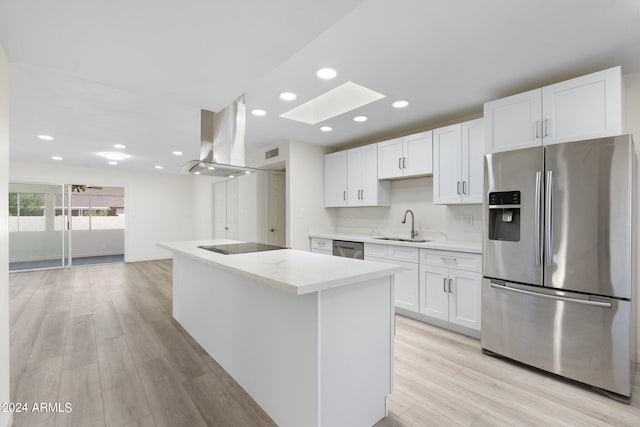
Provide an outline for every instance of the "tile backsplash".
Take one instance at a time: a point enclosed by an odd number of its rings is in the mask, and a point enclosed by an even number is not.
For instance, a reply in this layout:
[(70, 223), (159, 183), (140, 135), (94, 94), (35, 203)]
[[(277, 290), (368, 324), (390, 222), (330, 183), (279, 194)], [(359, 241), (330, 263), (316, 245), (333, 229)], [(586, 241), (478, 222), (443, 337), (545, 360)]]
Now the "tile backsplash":
[(460, 235), (477, 235), (479, 239), (483, 230), (482, 221), (483, 210), (481, 204), (465, 205), (433, 205), (433, 181), (432, 177), (423, 177), (391, 181), (391, 206), (383, 207), (335, 208), (335, 231), (343, 233), (409, 235), (410, 225), (410, 214), (405, 225), (401, 223), (402, 216), (407, 209), (411, 209), (415, 215), (415, 227), (422, 235), (435, 232), (442, 232), (450, 237)]

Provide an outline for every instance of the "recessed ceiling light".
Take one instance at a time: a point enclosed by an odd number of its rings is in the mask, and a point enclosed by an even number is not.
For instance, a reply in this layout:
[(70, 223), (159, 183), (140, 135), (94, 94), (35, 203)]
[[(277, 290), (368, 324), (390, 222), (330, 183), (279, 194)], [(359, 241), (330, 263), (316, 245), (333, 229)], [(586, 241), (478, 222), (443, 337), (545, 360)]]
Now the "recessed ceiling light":
[(119, 149), (125, 149), (126, 147), (126, 145), (120, 144), (114, 144), (113, 147)]
[(228, 178), (234, 178), (234, 175), (228, 175)]
[(250, 112), (255, 116), (264, 116), (266, 115), (266, 111), (261, 109), (254, 109)]
[(392, 105), (395, 108), (404, 108), (408, 106), (408, 101), (404, 100), (400, 100), (393, 102)]
[(118, 152), (102, 152), (97, 154), (109, 160), (115, 161), (119, 161), (124, 160), (130, 157), (130, 156), (124, 153)]
[(297, 98), (296, 94), (295, 94), (291, 92), (283, 92), (279, 95), (282, 100), (289, 101), (295, 100)]
[(324, 126), (320, 127), (320, 129), (322, 132), (328, 132), (332, 131), (333, 128), (329, 126)]
[(118, 165), (118, 162), (114, 161), (109, 161), (108, 164), (111, 165)]
[(369, 119), (365, 116), (355, 116), (353, 119), (354, 121), (359, 122), (363, 122)]
[(50, 141), (54, 140), (55, 138), (49, 135), (44, 135), (44, 134), (42, 135), (38, 135), (38, 138), (43, 140)]
[(193, 173), (196, 175), (200, 175), (202, 173), (198, 171), (197, 171)]
[(64, 159), (63, 158), (59, 156), (52, 156), (51, 159), (54, 160), (60, 161)]
[(251, 174), (251, 171), (246, 171), (243, 173), (247, 174)]
[(155, 169), (163, 169), (163, 166), (157, 165), (156, 164)]
[(172, 154), (178, 156), (182, 156), (183, 154), (183, 152), (181, 151), (173, 151)]
[(335, 78), (337, 74), (336, 70), (335, 70), (331, 68), (321, 68), (316, 73), (319, 78), (324, 79), (331, 79)]
[(211, 166), (207, 167), (209, 170), (215, 170), (215, 167)]

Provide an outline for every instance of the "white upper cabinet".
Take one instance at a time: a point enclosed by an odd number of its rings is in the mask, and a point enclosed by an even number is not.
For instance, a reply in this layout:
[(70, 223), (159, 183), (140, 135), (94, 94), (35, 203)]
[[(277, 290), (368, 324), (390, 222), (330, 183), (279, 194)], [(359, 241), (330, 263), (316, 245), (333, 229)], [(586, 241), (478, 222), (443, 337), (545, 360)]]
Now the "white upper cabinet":
[(433, 204), (465, 204), (482, 203), (483, 168), (484, 132), (484, 123), (482, 118), (433, 130)]
[(378, 182), (378, 152), (376, 144), (372, 144), (348, 150), (347, 151), (347, 200), (349, 206), (378, 206), (390, 204), (390, 183)]
[(378, 179), (391, 179), (418, 176), (428, 175), (432, 173), (432, 131), (427, 131), (378, 143)]
[(378, 180), (378, 153), (376, 144), (365, 146), (325, 155), (324, 174), (324, 191), (325, 207), (360, 206), (382, 206), (390, 204), (390, 183)]
[(543, 113), (542, 134), (544, 144), (553, 144), (585, 139), (618, 135), (623, 133), (622, 79), (620, 66), (606, 70), (555, 84), (542, 88), (542, 109)]
[(505, 151), (522, 148), (537, 146), (541, 145), (540, 132), (540, 121), (542, 109), (541, 88), (490, 102), (484, 104), (484, 114), (486, 138), (486, 153)]
[(486, 142), (485, 152), (489, 153), (601, 137), (623, 134), (622, 86), (621, 67), (612, 68), (509, 97), (485, 103), (484, 110)]
[(324, 164), (324, 201), (325, 207), (334, 207), (347, 206), (347, 151), (342, 151), (325, 155)]
[(452, 204), (461, 202), (461, 127), (460, 123), (446, 127), (435, 129), (433, 135), (433, 151), (434, 155), (433, 164), (434, 173), (433, 176), (433, 200), (434, 204)]
[(432, 140), (433, 130), (423, 132), (403, 137), (403, 177), (413, 176), (428, 175), (433, 173), (432, 158)]
[(483, 203), (483, 192), (484, 140), (485, 136), (484, 119), (475, 119), (477, 120), (468, 121), (461, 124), (462, 135), (461, 164), (462, 194), (461, 203)]
[(403, 172), (402, 168), (403, 146), (402, 137), (377, 143), (378, 151), (378, 179), (385, 179), (402, 177)]

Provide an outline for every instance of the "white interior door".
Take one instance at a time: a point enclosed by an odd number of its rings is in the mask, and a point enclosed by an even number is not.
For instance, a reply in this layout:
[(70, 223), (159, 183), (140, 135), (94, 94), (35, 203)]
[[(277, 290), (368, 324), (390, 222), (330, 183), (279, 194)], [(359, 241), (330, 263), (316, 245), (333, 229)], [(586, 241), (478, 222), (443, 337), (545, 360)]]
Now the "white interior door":
[(273, 172), (268, 174), (268, 191), (269, 195), (268, 200), (268, 243), (272, 245), (285, 246), (286, 242), (286, 235), (285, 231), (286, 223), (286, 192), (285, 175), (281, 173)]
[(226, 182), (221, 182), (214, 184), (214, 239), (227, 239), (227, 223), (226, 225), (227, 207)]
[(238, 189), (237, 179), (230, 179), (226, 181), (227, 186), (226, 189), (226, 223), (227, 229), (226, 238), (228, 239), (237, 240), (238, 218), (238, 196), (237, 187)]

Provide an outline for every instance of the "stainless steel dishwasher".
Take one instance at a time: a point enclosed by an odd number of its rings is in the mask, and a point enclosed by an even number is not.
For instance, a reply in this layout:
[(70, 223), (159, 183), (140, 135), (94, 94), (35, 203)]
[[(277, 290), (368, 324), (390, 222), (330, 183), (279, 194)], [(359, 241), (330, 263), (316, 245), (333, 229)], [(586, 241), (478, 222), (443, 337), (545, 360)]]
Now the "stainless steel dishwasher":
[(357, 259), (364, 259), (364, 244), (361, 242), (355, 242), (347, 241), (333, 240), (333, 255), (338, 256)]

